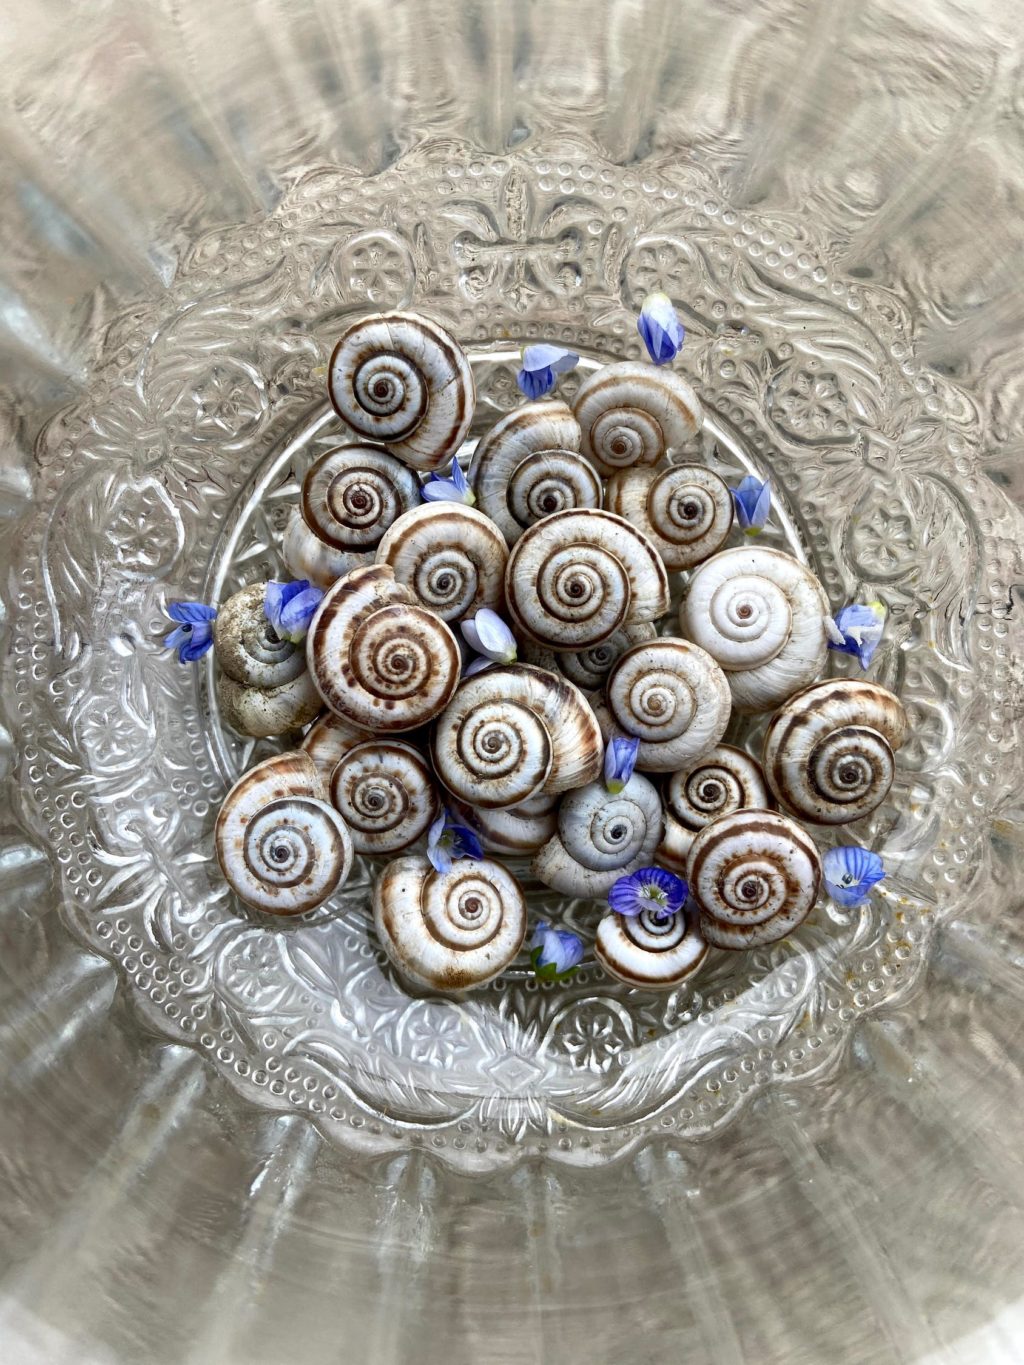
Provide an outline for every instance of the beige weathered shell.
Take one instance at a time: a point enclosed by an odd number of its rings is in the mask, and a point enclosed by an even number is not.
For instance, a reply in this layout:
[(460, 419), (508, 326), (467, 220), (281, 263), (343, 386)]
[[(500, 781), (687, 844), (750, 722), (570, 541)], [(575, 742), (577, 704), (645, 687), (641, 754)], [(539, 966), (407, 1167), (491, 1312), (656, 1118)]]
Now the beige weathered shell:
[(757, 948), (786, 936), (804, 920), (816, 902), (822, 871), (819, 854), (809, 835), (789, 818), (770, 810), (744, 809), (718, 818), (696, 834), (688, 856), (686, 877), (689, 891), (701, 910), (701, 933), (711, 945), (725, 949)]
[(291, 752), (268, 758), (243, 775), (225, 797), (214, 828), (215, 850), (226, 880), (241, 900), (255, 909), (278, 915), (295, 915), (315, 908), (343, 885), (350, 872), (353, 855), (352, 841), (342, 818), (327, 801), (327, 794), (312, 758), (302, 752)]
[(688, 854), (696, 832), (718, 817), (746, 807), (767, 808), (772, 804), (760, 765), (745, 752), (730, 745), (720, 744), (695, 763), (672, 774), (664, 786), (665, 829), (662, 842), (656, 853), (657, 861), (684, 876)]
[(221, 720), (239, 733), (256, 738), (266, 738), (284, 734), (308, 724), (322, 708), (322, 700), (309, 673), (305, 671), (297, 677), (276, 687), (264, 688), (243, 685), (221, 671), (216, 677), (216, 691)]
[(645, 536), (621, 518), (600, 510), (574, 510), (557, 513), (530, 527), (515, 544), (509, 557), (505, 588), (510, 613), (521, 632), (555, 652), (579, 652), (603, 643), (623, 626), (655, 620), (667, 611), (669, 602), (667, 573), (660, 557)]
[(299, 508), (295, 506), (290, 514), (283, 537), (281, 553), (285, 564), (294, 579), (305, 579), (325, 589), (353, 569), (373, 561), (373, 550), (364, 552), (339, 550), (321, 541), (303, 520)]
[(351, 724), (375, 732), (399, 732), (413, 729), (432, 719), (448, 704), (458, 683), (461, 665), (459, 646), (448, 626), (432, 613), (415, 603), (409, 590), (396, 582), (390, 566), (375, 565), (353, 571), (328, 590), (311, 623), (306, 638), (309, 671), (325, 704)]
[(535, 856), (531, 869), (533, 875), (557, 892), (571, 897), (604, 897), (617, 879), (649, 865), (662, 835), (663, 819), (660, 797), (652, 782), (635, 773), (619, 794), (611, 795), (600, 780), (564, 795), (558, 812), (558, 831)]
[(527, 928), (526, 904), (518, 882), (504, 867), (490, 860), (458, 860), (448, 874), (435, 873), (426, 857), (408, 856), (394, 859), (383, 868), (374, 886), (373, 903), (376, 932), (391, 961), (401, 974), (420, 986), (444, 992), (461, 992), (487, 983), (507, 968), (521, 949)]
[(297, 679), (307, 668), (303, 648), (279, 637), (273, 629), (264, 610), (266, 583), (257, 583), (244, 588), (232, 595), (220, 608), (213, 625), (213, 632), (216, 661), (223, 672), (234, 681), (249, 687), (274, 688)]
[(330, 360), (328, 383), (330, 399), (340, 415), (360, 436), (386, 444), (392, 454), (417, 470), (435, 470), (450, 460), (467, 436), (475, 405), (475, 387), (471, 367), (457, 342), (438, 324), (415, 313), (394, 312), (370, 316), (352, 325), (335, 347)]
[(632, 465), (652, 465), (693, 438), (703, 426), (703, 412), (694, 390), (678, 373), (639, 362), (622, 362), (597, 369), (581, 384), (572, 407), (581, 430), (580, 450), (605, 477)]
[(635, 467), (621, 471), (608, 480), (605, 501), (607, 508), (643, 531), (655, 547), (670, 571), (690, 569), (721, 549), (728, 537), (733, 521), (733, 497), (728, 485), (713, 471), (698, 465), (674, 465), (660, 470), (644, 467)]
[(720, 552), (694, 571), (680, 614), (682, 634), (705, 649), (726, 670), (736, 709), (743, 712), (769, 711), (817, 677), (826, 662), (828, 644), (823, 620), (829, 609), (824, 591), (811, 571), (791, 556), (773, 548), (745, 546)]
[(580, 446), (579, 426), (566, 404), (559, 400), (547, 399), (522, 405), (504, 417), (481, 438), (472, 460), (471, 480), (480, 511), (493, 520), (509, 544), (514, 544), (525, 524), (515, 518), (509, 504), (509, 491), (515, 471), (538, 452), (578, 454)]
[(462, 822), (475, 830), (485, 851), (510, 856), (526, 856), (534, 853), (556, 832), (559, 797), (543, 795), (526, 800), (513, 807), (490, 809), (472, 807), (453, 799), (452, 808)]
[(504, 604), (504, 576), (509, 553), (504, 538), (491, 520), (473, 508), (452, 502), (425, 503), (402, 515), (384, 535), (376, 551), (377, 563), (390, 565), (398, 582), (408, 588), (417, 601), (447, 622), (456, 622), (486, 607), (500, 612)]
[(561, 674), (587, 694), (602, 692), (612, 667), (625, 651), (633, 645), (657, 639), (657, 629), (651, 623), (638, 623), (625, 626), (601, 643), (583, 651), (571, 653), (556, 653), (526, 640), (523, 644), (521, 652), (525, 661)]
[(439, 812), (440, 803), (430, 770), (422, 755), (412, 745), (396, 740), (372, 739), (348, 749), (334, 768), (330, 786), (331, 799), (348, 826), (356, 852), (377, 856), (396, 852), (407, 847), (424, 834)]
[(695, 917), (682, 912), (660, 918), (648, 910), (629, 918), (609, 911), (599, 923), (595, 941), (595, 956), (608, 973), (628, 985), (648, 989), (671, 989), (694, 974), (707, 956), (708, 945), (702, 936)]
[(493, 809), (512, 806), (536, 796), (558, 794), (594, 780), (601, 770), (603, 748), (596, 718), (581, 692), (562, 678), (544, 670), (519, 664), (491, 668), (464, 681), (451, 704), (438, 720), (431, 745), (436, 774), (452, 794), (473, 808)]
[(894, 752), (906, 741), (908, 725), (905, 709), (896, 696), (876, 683), (855, 679), (833, 679), (813, 684), (790, 698), (773, 717), (765, 736), (763, 758), (766, 780), (780, 803), (799, 818), (821, 824), (844, 824), (869, 814), (882, 802), (890, 789), (895, 769)]
[(341, 717), (329, 711), (323, 711), (304, 736), (300, 746), (313, 760), (325, 787), (329, 792), (331, 778), (339, 761), (351, 748), (372, 738), (368, 731), (355, 726)]

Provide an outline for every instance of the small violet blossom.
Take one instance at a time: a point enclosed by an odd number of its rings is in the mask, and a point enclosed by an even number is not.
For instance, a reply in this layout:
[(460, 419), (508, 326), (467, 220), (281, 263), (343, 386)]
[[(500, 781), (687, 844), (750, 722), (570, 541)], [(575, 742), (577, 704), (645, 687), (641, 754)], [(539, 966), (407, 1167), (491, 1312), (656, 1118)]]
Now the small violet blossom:
[(619, 878), (612, 887), (608, 896), (609, 905), (614, 912), (631, 918), (648, 911), (660, 919), (679, 913), (684, 904), (688, 890), (686, 882), (674, 875), (658, 867), (644, 867), (633, 874)]
[(537, 927), (531, 940), (531, 964), (538, 980), (555, 982), (567, 979), (578, 967), (584, 956), (584, 947), (580, 937), (569, 931), (556, 929), (542, 921)]
[(559, 346), (541, 343), (525, 347), (522, 353), (522, 367), (517, 374), (517, 384), (527, 398), (534, 400), (542, 397), (553, 389), (557, 375), (572, 370), (578, 363), (579, 355)]
[(867, 669), (881, 639), (886, 617), (886, 607), (878, 600), (865, 604), (852, 604), (840, 609), (835, 618), (825, 617), (824, 622), (830, 649), (857, 657), (862, 668)]
[(427, 857), (436, 871), (443, 874), (451, 871), (454, 861), (461, 858), (480, 859), (483, 855), (482, 847), (477, 835), (469, 828), (454, 821), (446, 809), (442, 812), (429, 828), (427, 843)]
[(517, 658), (517, 642), (511, 630), (498, 614), (489, 608), (480, 608), (474, 617), (462, 621), (460, 627), (465, 640), (478, 656), (464, 669), (463, 676), (471, 676), (494, 664), (513, 664)]
[(476, 500), (475, 495), (460, 465), (457, 456), (452, 461), (450, 477), (446, 478), (432, 473), (429, 481), (422, 486), (420, 491), (423, 499), (429, 501), (455, 501), (472, 507)]
[(885, 877), (882, 861), (878, 854), (859, 846), (840, 846), (827, 850), (822, 859), (825, 884), (831, 897), (836, 904), (845, 908), (851, 908), (859, 905), (868, 898), (871, 888)]
[(613, 738), (608, 744), (605, 752), (604, 769), (604, 779), (606, 788), (611, 795), (620, 794), (631, 779), (636, 763), (640, 740), (635, 738)]
[(212, 624), (217, 615), (216, 609), (201, 602), (171, 602), (167, 609), (167, 615), (179, 625), (163, 637), (165, 648), (178, 650), (179, 663), (190, 663), (201, 659), (213, 645)]
[(745, 534), (752, 536), (761, 533), (770, 513), (771, 497), (770, 480), (762, 482), (749, 474), (732, 491), (737, 521)]
[(672, 361), (683, 345), (685, 331), (667, 294), (659, 291), (648, 294), (643, 303), (637, 324), (637, 329), (655, 365), (662, 365)]
[(304, 639), (311, 621), (324, 595), (322, 590), (311, 585), (308, 579), (288, 582), (271, 581), (267, 584), (264, 602), (264, 612), (270, 624), (279, 637), (296, 644)]

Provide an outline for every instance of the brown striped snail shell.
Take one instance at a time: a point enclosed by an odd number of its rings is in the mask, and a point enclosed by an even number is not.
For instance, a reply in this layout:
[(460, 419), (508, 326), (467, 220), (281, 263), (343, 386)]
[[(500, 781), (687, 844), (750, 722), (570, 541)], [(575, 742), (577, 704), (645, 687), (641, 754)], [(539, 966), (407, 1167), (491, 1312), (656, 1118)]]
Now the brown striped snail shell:
[(238, 732), (255, 737), (267, 737), (283, 733), (310, 722), (320, 709), (318, 695), (307, 670), (303, 648), (277, 636), (264, 611), (266, 583), (245, 587), (224, 602), (213, 625), (214, 644), (219, 671), (216, 687), (222, 719)]
[(711, 945), (725, 949), (758, 948), (786, 936), (802, 922), (816, 903), (822, 872), (820, 857), (814, 844), (803, 829), (785, 816), (770, 810), (743, 809), (718, 818), (696, 834), (688, 856), (686, 877), (690, 894), (701, 910), (700, 931)]
[(367, 317), (351, 326), (334, 348), (329, 365), (328, 389), (333, 406), (352, 429), (365, 438), (387, 444), (391, 453), (416, 470), (435, 470), (450, 460), (466, 438), (475, 408), (475, 388), (471, 367), (457, 342), (438, 324), (415, 313), (394, 312)]
[(694, 571), (680, 613), (682, 635), (704, 648), (726, 670), (736, 709), (743, 712), (769, 711), (817, 677), (826, 662), (828, 642), (823, 621), (829, 609), (827, 598), (813, 573), (790, 555), (775, 549), (746, 546), (719, 552)]
[(412, 746), (401, 741), (375, 738), (353, 747), (337, 762), (330, 783), (331, 800), (349, 828), (355, 852), (377, 856), (396, 852), (407, 847), (426, 832), (439, 810), (439, 801), (430, 770), (422, 755)]
[(597, 693), (603, 690), (612, 667), (625, 651), (633, 645), (657, 639), (657, 629), (650, 622), (623, 626), (606, 640), (586, 650), (572, 653), (557, 653), (527, 641), (523, 643), (522, 654), (526, 662), (560, 673), (586, 693)]
[(557, 892), (574, 897), (604, 897), (618, 878), (649, 865), (661, 837), (664, 822), (659, 792), (649, 780), (635, 773), (619, 794), (611, 795), (600, 780), (564, 795), (559, 809), (558, 831), (535, 856), (531, 868), (533, 875)]
[(445, 621), (454, 622), (473, 615), (483, 606), (500, 612), (504, 604), (504, 576), (509, 552), (502, 535), (491, 520), (473, 508), (450, 502), (425, 503), (400, 516), (382, 538), (376, 552), (376, 563), (390, 565), (398, 582), (408, 588), (418, 602)]
[(459, 860), (446, 875), (435, 872), (426, 857), (408, 856), (394, 859), (383, 868), (374, 886), (373, 905), (377, 936), (395, 967), (416, 984), (433, 990), (459, 992), (481, 986), (509, 967), (523, 945), (527, 925), (526, 905), (519, 883), (503, 866), (490, 860)]
[[(579, 426), (566, 404), (559, 400), (547, 399), (522, 405), (501, 419), (479, 442), (472, 461), (471, 478), (479, 510), (492, 519), (511, 546), (526, 526), (539, 518), (534, 514), (527, 521), (514, 513), (511, 505), (513, 476), (541, 453), (555, 456), (578, 455), (580, 444)], [(520, 502), (528, 501), (526, 475), (534, 466), (531, 462), (524, 472), (519, 488)], [(593, 475), (592, 466), (581, 461), (584, 471)], [(598, 483), (597, 503), (585, 505), (600, 505), (600, 487)]]
[(557, 796), (539, 795), (512, 807), (491, 809), (470, 807), (462, 802), (452, 800), (452, 808), (458, 815), (461, 821), (477, 832), (485, 851), (508, 856), (525, 856), (535, 853), (556, 831), (559, 800)]
[(662, 560), (646, 537), (623, 519), (601, 510), (570, 510), (547, 517), (524, 532), (509, 556), (505, 588), (510, 613), (519, 629), (536, 642), (556, 652), (578, 652), (600, 644), (625, 625), (654, 621), (669, 609), (668, 579)]
[(355, 726), (341, 717), (328, 711), (321, 714), (304, 736), (300, 748), (311, 757), (325, 786), (329, 790), (331, 778), (338, 763), (350, 749), (371, 739), (371, 734), (366, 730)]
[(648, 989), (671, 989), (694, 974), (707, 956), (708, 945), (702, 936), (695, 917), (682, 912), (661, 918), (649, 911), (643, 911), (639, 916), (627, 917), (609, 911), (599, 923), (595, 941), (595, 956), (608, 973), (628, 985)]
[(327, 591), (306, 633), (308, 668), (325, 705), (351, 724), (375, 732), (402, 732), (426, 723), (444, 709), (455, 692), (461, 669), (460, 649), (450, 629), (436, 615), (417, 604), (409, 590), (396, 582), (390, 566), (375, 565), (353, 571)]
[(656, 855), (658, 862), (684, 876), (688, 854), (696, 832), (716, 818), (742, 808), (768, 808), (771, 802), (760, 765), (742, 750), (721, 743), (695, 763), (672, 774), (664, 786), (665, 832)]
[(291, 576), (296, 579), (305, 579), (325, 589), (353, 569), (372, 561), (373, 551), (364, 552), (340, 550), (321, 541), (304, 521), (298, 508), (292, 509), (283, 537), (281, 550), (282, 558)]
[(872, 681), (836, 678), (813, 684), (790, 698), (773, 717), (765, 735), (763, 762), (767, 783), (782, 806), (800, 818), (819, 824), (843, 824), (866, 816), (882, 802), (890, 789), (895, 770), (894, 752), (906, 741), (908, 725), (905, 709), (897, 696)]
[(553, 673), (519, 664), (491, 668), (464, 681), (451, 704), (438, 719), (432, 741), (432, 754), (437, 777), (456, 798), (476, 809), (493, 809), (517, 805), (536, 796), (558, 794), (594, 780), (601, 771), (603, 747), (595, 715), (579, 690)]
[(353, 846), (343, 819), (327, 801), (327, 794), (313, 761), (306, 753), (294, 752), (273, 756), (244, 773), (227, 794), (217, 818), (214, 835), (216, 853), (227, 882), (243, 902), (258, 910), (277, 915), (295, 915), (315, 908), (344, 884), (352, 866)]
[(703, 425), (703, 412), (693, 389), (678, 373), (639, 362), (620, 362), (594, 371), (580, 386), (572, 407), (581, 430), (580, 450), (606, 478), (621, 469), (636, 465), (653, 465), (696, 435)]
[(733, 497), (728, 485), (713, 471), (698, 465), (673, 465), (661, 470), (639, 467), (623, 470), (609, 479), (606, 491), (606, 507), (645, 532), (670, 571), (689, 569), (707, 559), (724, 545), (733, 523)]

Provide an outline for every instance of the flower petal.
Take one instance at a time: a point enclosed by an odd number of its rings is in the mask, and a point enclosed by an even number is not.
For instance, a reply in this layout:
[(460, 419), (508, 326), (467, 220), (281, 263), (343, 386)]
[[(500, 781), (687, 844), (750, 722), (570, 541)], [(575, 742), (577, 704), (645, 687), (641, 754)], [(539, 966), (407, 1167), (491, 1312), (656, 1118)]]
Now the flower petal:
[(475, 675), (495, 666), (495, 661), (485, 656), (476, 656), (462, 671), (462, 677), (467, 678)]
[(479, 641), (478, 650), (498, 662), (510, 662), (515, 658), (517, 647), (515, 636), (502, 618), (494, 611), (486, 607), (478, 610), (474, 619), (476, 635)]
[(518, 371), (516, 378), (518, 386), (527, 398), (533, 400), (541, 398), (553, 388), (555, 380), (555, 373), (549, 366), (539, 370), (533, 371), (522, 368)]
[(172, 620), (183, 623), (198, 624), (202, 622), (215, 620), (217, 613), (216, 609), (203, 603), (193, 602), (176, 601), (170, 603), (167, 608), (167, 614)]
[(446, 479), (434, 479), (420, 487), (420, 492), (423, 499), (427, 501), (443, 501), (447, 500), (463, 502), (463, 495), (452, 480)]

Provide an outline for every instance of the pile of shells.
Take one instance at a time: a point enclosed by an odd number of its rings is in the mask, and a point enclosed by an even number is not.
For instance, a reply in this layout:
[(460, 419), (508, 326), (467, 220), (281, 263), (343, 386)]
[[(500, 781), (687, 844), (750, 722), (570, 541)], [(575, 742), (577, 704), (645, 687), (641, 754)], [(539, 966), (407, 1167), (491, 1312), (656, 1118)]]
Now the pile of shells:
[[(596, 957), (611, 975), (629, 983), (669, 989), (697, 970), (709, 949), (748, 949), (775, 941), (802, 923), (818, 897), (822, 871), (818, 848), (798, 822), (829, 826), (861, 818), (886, 797), (907, 722), (899, 699), (867, 680), (818, 681), (826, 665), (828, 600), (812, 572), (788, 554), (748, 542), (729, 549), (735, 504), (719, 475), (685, 456), (704, 420), (696, 394), (677, 373), (643, 363), (610, 364), (583, 381), (572, 405), (552, 399), (524, 403), (479, 440), (469, 467), (475, 505), (421, 501), (421, 475), (444, 468), (465, 445), (476, 402), (472, 372), (458, 344), (434, 321), (404, 312), (360, 320), (337, 343), (329, 368), (330, 399), (356, 439), (323, 455), (308, 471), (283, 542), (287, 569), (327, 590), (301, 644), (279, 639), (263, 612), (264, 584), (245, 587), (222, 607), (215, 626), (220, 712), (242, 734), (270, 737), (310, 726), (298, 748), (255, 765), (228, 794), (216, 824), (216, 849), (228, 883), (248, 906), (280, 916), (308, 911), (343, 886), (356, 853), (381, 860), (372, 902), (379, 940), (404, 978), (428, 988), (457, 992), (489, 981), (510, 965), (523, 947), (528, 915), (520, 882), (502, 861), (531, 859), (530, 874), (563, 896), (604, 899), (618, 878), (655, 863), (686, 878), (691, 902), (672, 917), (604, 915), (596, 929)], [(464, 676), (468, 652), (457, 627), (485, 606), (511, 622), (524, 660)], [(427, 830), (445, 807), (477, 830), (486, 855), (437, 872), (423, 851)], [(605, 744), (622, 736), (639, 740), (635, 772), (615, 796), (601, 779)], [(769, 713), (761, 763), (722, 740), (733, 713)], [(672, 576), (682, 575), (685, 589), (677, 627), (665, 634)]]

